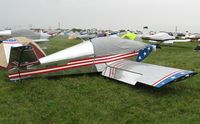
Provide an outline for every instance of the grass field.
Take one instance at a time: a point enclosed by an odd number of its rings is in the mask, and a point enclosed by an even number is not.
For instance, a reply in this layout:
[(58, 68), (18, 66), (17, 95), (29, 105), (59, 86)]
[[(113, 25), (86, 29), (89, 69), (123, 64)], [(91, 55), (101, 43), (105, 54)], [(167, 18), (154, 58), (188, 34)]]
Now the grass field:
[[(198, 75), (186, 80), (172, 84), (160, 89), (155, 89), (143, 86), (132, 86), (102, 77), (97, 74), (88, 74), (73, 76), (68, 76), (52, 79), (44, 77), (40, 77), (16, 83), (12, 83), (8, 81), (7, 75), (7, 71), (0, 71), (0, 123), (52, 123), (87, 124), (110, 124), (117, 123), (115, 124), (163, 123), (170, 123), (183, 124), (200, 123), (200, 76)], [(199, 73), (200, 71), (200, 53), (193, 50), (197, 43), (178, 43), (171, 46), (163, 46), (162, 49), (152, 53), (145, 61), (147, 63), (151, 63), (159, 65), (174, 67), (184, 69), (193, 70)], [(69, 41), (65, 38), (59, 38), (54, 38), (50, 41), (47, 52), (49, 54), (81, 42), (77, 40)]]

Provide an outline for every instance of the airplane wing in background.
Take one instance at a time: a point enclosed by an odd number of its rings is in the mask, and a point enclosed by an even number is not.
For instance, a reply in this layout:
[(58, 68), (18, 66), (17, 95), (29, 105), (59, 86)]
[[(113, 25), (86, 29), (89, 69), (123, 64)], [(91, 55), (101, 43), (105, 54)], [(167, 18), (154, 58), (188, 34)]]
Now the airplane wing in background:
[(102, 76), (108, 77), (116, 80), (121, 81), (128, 84), (135, 85), (138, 83), (140, 83), (154, 87), (159, 88), (164, 86), (175, 81), (184, 79), (191, 76), (195, 74), (195, 73), (196, 72), (179, 69), (166, 67), (155, 65), (142, 63), (130, 61), (131, 60), (122, 60), (114, 62), (108, 63), (107, 62), (105, 70), (102, 72)]
[(35, 39), (37, 40), (32, 40), (36, 43), (48, 42), (50, 40), (48, 39)]
[(150, 43), (160, 43), (158, 42), (165, 44), (169, 44), (178, 43), (182, 43), (191, 42), (191, 40), (190, 39), (187, 39), (183, 40), (171, 40), (161, 41), (149, 40)]
[(184, 40), (171, 40), (165, 41), (162, 43), (167, 44), (180, 43), (191, 42), (191, 40), (190, 39), (186, 39)]

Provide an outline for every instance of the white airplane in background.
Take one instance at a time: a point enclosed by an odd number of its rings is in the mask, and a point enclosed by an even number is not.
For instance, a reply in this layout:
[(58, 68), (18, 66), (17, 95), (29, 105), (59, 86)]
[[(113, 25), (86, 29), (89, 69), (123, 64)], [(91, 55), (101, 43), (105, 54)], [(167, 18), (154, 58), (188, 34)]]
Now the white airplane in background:
[[(84, 67), (89, 66), (96, 68), (90, 71), (94, 72), (100, 72), (102, 76), (117, 80), (131, 85), (135, 85), (140, 83), (154, 87), (159, 88), (164, 86), (175, 81), (181, 80), (191, 76), (195, 74), (195, 72), (191, 71), (160, 66), (149, 64), (141, 63), (141, 61), (145, 59), (153, 50), (154, 48), (150, 45), (142, 42), (129, 40), (127, 39), (122, 39), (118, 37), (102, 37), (100, 38), (95, 38), (65, 49), (44, 57), (38, 59), (37, 64), (32, 64), (33, 68), (39, 65), (40, 69), (32, 69), (30, 70), (23, 65), (25, 64), (30, 66), (31, 62), (21, 61), (17, 66), (12, 68), (16, 68), (16, 72), (11, 72), (8, 77), (12, 81), (23, 79), (38, 75), (45, 74)], [(65, 64), (57, 66), (50, 66), (41, 67), (40, 65), (54, 64), (63, 61)], [(136, 62), (126, 59), (136, 56)], [(24, 56), (19, 56), (14, 60), (20, 60), (20, 58)], [(21, 50), (20, 47), (17, 49)], [(21, 53), (23, 54), (23, 50)]]
[(200, 34), (190, 34), (187, 30), (184, 37), (181, 38), (184, 39), (196, 40), (200, 41)]
[(191, 40), (190, 39), (180, 40), (176, 40), (175, 36), (172, 36), (167, 33), (163, 32), (162, 33), (158, 33), (153, 35), (143, 35), (142, 38), (148, 40), (150, 41), (148, 42), (156, 43), (171, 44), (175, 43), (176, 42), (190, 42)]
[(50, 40), (48, 39), (52, 36), (47, 33), (42, 32), (44, 31), (40, 31), (39, 35), (40, 33), (40, 39), (36, 40), (32, 40), (37, 43), (38, 42), (46, 42)]
[(164, 32), (156, 33), (151, 35), (149, 34), (149, 30), (147, 26), (146, 25), (143, 29), (143, 34), (141, 36), (142, 39), (149, 40), (149, 42), (153, 43), (157, 43), (161, 44), (159, 43), (168, 44), (172, 44), (176, 42), (188, 42), (192, 41), (190, 39), (176, 40), (176, 37), (171, 34)]
[(18, 29), (16, 30), (8, 30), (0, 31), (0, 36), (3, 37), (9, 37), (7, 38), (14, 37), (25, 37), (32, 40), (33, 41), (37, 43), (46, 42), (50, 40), (48, 38), (51, 36), (46, 33), (43, 33), (42, 31), (39, 33), (37, 33), (27, 29)]
[(78, 37), (76, 38), (82, 39), (80, 40), (84, 41), (92, 39), (96, 37), (96, 34), (80, 34), (76, 36)]

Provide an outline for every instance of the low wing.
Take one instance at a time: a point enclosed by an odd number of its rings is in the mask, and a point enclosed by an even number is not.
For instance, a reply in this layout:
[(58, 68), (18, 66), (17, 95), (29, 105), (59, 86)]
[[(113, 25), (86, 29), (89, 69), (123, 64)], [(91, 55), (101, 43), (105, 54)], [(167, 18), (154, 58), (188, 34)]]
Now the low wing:
[(184, 40), (174, 40), (174, 42), (191, 42), (191, 39), (186, 39)]
[(183, 40), (171, 40), (161, 41), (149, 40), (150, 43), (156, 43), (160, 42), (164, 44), (172, 44), (176, 42), (179, 43), (191, 42), (191, 40), (190, 39), (187, 39)]
[(191, 76), (195, 74), (193, 71), (190, 71), (172, 68), (160, 66), (149, 64), (142, 63), (130, 61), (131, 60), (121, 60), (119, 61), (113, 62), (111, 63), (107, 63), (106, 66), (105, 70), (102, 73), (102, 75), (116, 80), (121, 81), (128, 84), (134, 85), (138, 83), (140, 83), (148, 85), (154, 87), (159, 88), (177, 80), (184, 79)]
[(150, 43), (154, 43), (154, 44), (158, 43), (169, 44), (173, 44), (174, 42), (174, 40), (161, 41), (149, 40)]
[(167, 44), (173, 44), (174, 42), (174, 40), (167, 40), (169, 41), (165, 41), (162, 43)]
[(190, 39), (186, 39), (184, 40), (171, 40), (165, 41), (162, 43), (167, 44), (172, 44), (176, 42), (179, 43), (191, 42), (191, 40)]
[(150, 40), (148, 41), (151, 43), (158, 43), (158, 41)]

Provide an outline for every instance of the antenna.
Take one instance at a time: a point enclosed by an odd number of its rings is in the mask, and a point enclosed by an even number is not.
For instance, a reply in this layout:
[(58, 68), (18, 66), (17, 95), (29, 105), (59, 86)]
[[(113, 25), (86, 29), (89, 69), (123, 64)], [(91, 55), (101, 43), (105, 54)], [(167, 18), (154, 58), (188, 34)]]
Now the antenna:
[(178, 31), (178, 27), (176, 25), (175, 29), (175, 33), (179, 32)]
[(61, 25), (59, 21), (58, 23), (58, 28), (59, 30)]

